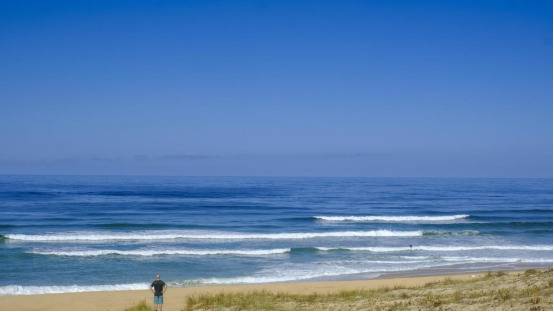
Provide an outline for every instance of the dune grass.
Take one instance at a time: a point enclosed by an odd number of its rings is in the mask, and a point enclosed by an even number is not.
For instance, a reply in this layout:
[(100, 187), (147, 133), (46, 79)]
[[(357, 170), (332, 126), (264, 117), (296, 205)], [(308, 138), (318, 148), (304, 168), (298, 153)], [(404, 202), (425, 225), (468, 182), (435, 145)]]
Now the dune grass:
[(186, 301), (185, 310), (552, 310), (552, 268), (539, 270), (535, 269), (517, 273), (491, 272), (479, 277), (464, 280), (447, 278), (439, 282), (429, 283), (419, 287), (407, 287), (397, 286), (393, 288), (365, 289), (324, 294), (320, 293), (301, 295), (290, 293), (259, 291), (240, 293), (226, 293), (198, 295), (189, 297)]
[(141, 301), (135, 305), (126, 309), (126, 311), (151, 311), (153, 310), (152, 306), (148, 305), (146, 302), (146, 300), (142, 300), (144, 301)]

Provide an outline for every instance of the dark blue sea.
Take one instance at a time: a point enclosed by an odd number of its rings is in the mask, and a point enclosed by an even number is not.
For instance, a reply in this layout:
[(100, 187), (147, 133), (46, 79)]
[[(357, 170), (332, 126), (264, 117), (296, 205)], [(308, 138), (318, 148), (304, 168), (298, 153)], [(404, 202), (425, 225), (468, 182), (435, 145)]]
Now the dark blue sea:
[(255, 283), (306, 280), (371, 278), (387, 274), (409, 274), (518, 268), (552, 265), (552, 179), (360, 178), (170, 177), (61, 176), (0, 176), (0, 295), (145, 288), (157, 271), (170, 286), (233, 283)]

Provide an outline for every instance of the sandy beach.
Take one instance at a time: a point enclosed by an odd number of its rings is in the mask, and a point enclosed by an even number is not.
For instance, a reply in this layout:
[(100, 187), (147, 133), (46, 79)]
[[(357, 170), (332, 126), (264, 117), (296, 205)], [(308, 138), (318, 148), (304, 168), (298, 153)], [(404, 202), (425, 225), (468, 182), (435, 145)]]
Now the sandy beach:
[[(237, 285), (224, 285), (202, 286), (182, 288), (169, 288), (164, 298), (165, 303), (164, 307), (168, 310), (180, 310), (184, 308), (186, 298), (191, 295), (227, 292), (244, 292), (262, 290), (300, 294), (309, 294), (314, 292), (325, 293), (347, 290), (376, 288), (388, 286), (393, 287), (397, 285), (408, 286), (420, 286), (430, 282), (438, 281), (448, 277), (460, 279), (466, 279), (484, 274), (465, 274), (376, 279), (368, 280), (340, 281), (304, 282)], [(138, 290), (134, 291), (107, 291), (72, 293), (36, 295), (0, 296), (0, 310), (123, 310), (143, 300), (150, 304), (153, 295), (147, 290)]]
[[(428, 276), (406, 277), (395, 277), (367, 280), (279, 283), (236, 285), (224, 285), (202, 286), (182, 288), (170, 288), (165, 295), (165, 310), (183, 310), (188, 297), (193, 296), (226, 293), (249, 293), (255, 291), (267, 291), (275, 293), (285, 293), (299, 295), (316, 293), (321, 294), (335, 293), (345, 291), (376, 289), (401, 287), (405, 288), (418, 287), (441, 281), (468, 281), (486, 278), (486, 272), (472, 273)], [(110, 291), (35, 295), (0, 296), (0, 310), (125, 310), (144, 300), (150, 305), (152, 295), (148, 290), (139, 290), (135, 291)], [(525, 274), (520, 271), (506, 274), (516, 276)]]

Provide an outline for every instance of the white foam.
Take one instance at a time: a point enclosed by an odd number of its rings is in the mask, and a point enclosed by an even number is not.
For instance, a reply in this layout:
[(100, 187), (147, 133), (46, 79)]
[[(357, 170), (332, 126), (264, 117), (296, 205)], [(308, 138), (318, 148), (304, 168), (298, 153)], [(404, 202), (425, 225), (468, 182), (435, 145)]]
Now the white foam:
[(521, 250), (544, 251), (550, 251), (554, 249), (549, 245), (516, 245), (496, 246), (492, 245), (490, 246), (413, 246), (411, 249), (409, 246), (403, 247), (316, 247), (316, 249), (324, 251), (343, 250), (358, 251), (381, 252), (394, 252), (415, 250), (428, 251), (458, 251), (481, 250)]
[(372, 221), (377, 222), (433, 222), (450, 221), (464, 219), (470, 216), (466, 214), (459, 214), (457, 215), (429, 216), (374, 216), (376, 215), (368, 216), (317, 216), (313, 217), (324, 221), (339, 222), (343, 221), (352, 222), (368, 222)]
[(329, 237), (391, 237), (393, 236), (402, 237), (423, 236), (423, 231), (401, 231), (379, 230), (372, 230), (370, 231), (351, 231), (329, 232), (268, 233), (251, 233), (221, 232), (215, 233), (193, 232), (175, 232), (153, 231), (134, 232), (118, 233), (114, 232), (108, 233), (82, 233), (78, 232), (49, 234), (8, 234), (4, 236), (11, 240), (56, 242), (57, 241), (110, 241), (133, 240), (164, 240), (187, 239), (214, 240), (242, 240), (261, 239), (272, 240), (303, 239)]
[[(285, 267), (263, 270), (254, 275), (223, 278), (208, 278), (196, 280), (197, 283), (212, 284), (241, 284), (262, 283), (294, 281), (314, 279), (318, 279), (348, 275), (365, 274), (371, 274), (375, 277), (387, 272), (394, 272), (432, 267), (436, 264), (419, 261), (365, 261), (362, 263), (350, 263), (348, 267), (337, 263), (327, 263), (319, 265), (315, 264), (302, 269), (295, 267)], [(377, 266), (374, 264), (395, 264), (397, 265), (387, 267)]]
[[(190, 255), (194, 256), (213, 255), (231, 255), (254, 256), (259, 256), (279, 254), (283, 254), (291, 252), (291, 248), (279, 248), (275, 249), (255, 249), (251, 250), (237, 249), (144, 249), (128, 250), (106, 249), (85, 249), (69, 250), (65, 249), (55, 250), (34, 249), (28, 253), (36, 254), (60, 256), (67, 256), (84, 257), (114, 255), (133, 256), (146, 256), (144, 257), (167, 255)], [(325, 251), (342, 250), (357, 251), (380, 252), (395, 252), (415, 250), (428, 251), (458, 251), (481, 250), (522, 250), (545, 251), (551, 251), (553, 246), (543, 245), (533, 245), (529, 246), (415, 246), (411, 249), (407, 247), (314, 247), (318, 250)]]
[[(366, 261), (362, 263), (350, 263), (350, 267), (345, 266), (338, 263), (328, 263), (319, 266), (315, 265), (304, 268), (300, 266), (288, 267), (273, 267), (258, 272), (253, 275), (219, 278), (206, 278), (195, 280), (190, 280), (179, 283), (173, 282), (169, 285), (179, 286), (199, 283), (206, 284), (244, 284), (278, 282), (304, 280), (358, 274), (374, 274), (375, 277), (386, 272), (394, 272), (434, 267), (445, 263), (426, 263), (422, 261)], [(31, 286), (9, 285), (0, 287), (0, 295), (22, 295), (76, 292), (108, 291), (125, 290), (139, 290), (148, 289), (148, 284), (136, 283), (134, 284), (96, 285), (44, 286)], [(552, 259), (513, 258), (472, 257), (442, 257), (443, 262), (460, 263), (496, 262), (503, 263), (507, 262), (514, 263), (552, 263)], [(398, 264), (391, 267), (375, 267), (376, 263), (391, 264)], [(415, 260), (420, 257), (411, 257)], [(405, 264), (413, 264), (408, 266)]]
[(113, 249), (83, 250), (34, 250), (30, 253), (45, 255), (66, 256), (86, 257), (91, 256), (119, 255), (130, 256), (147, 256), (145, 257), (161, 255), (233, 255), (258, 256), (288, 253), (291, 249), (285, 249), (235, 250), (228, 249), (208, 250), (182, 249), (144, 250), (146, 249), (132, 250), (117, 250)]
[(364, 272), (352, 270), (348, 270), (341, 272), (328, 272), (309, 274), (297, 275), (299, 274), (289, 274), (277, 276), (246, 276), (227, 278), (211, 278), (201, 279), (197, 280), (198, 283), (207, 284), (250, 284), (269, 283), (291, 281), (303, 280), (315, 278), (320, 278), (324, 277), (337, 276), (348, 274), (358, 274)]
[(206, 278), (197, 280), (197, 282), (204, 284), (249, 284), (264, 283), (279, 282), (303, 280), (329, 277), (353, 274), (357, 274), (371, 272), (371, 270), (362, 270), (339, 266), (334, 267), (314, 268), (310, 271), (305, 271), (296, 269), (283, 270), (267, 272), (261, 272), (258, 274), (251, 276), (243, 276), (224, 278)]
[(401, 258), (405, 259), (416, 260), (426, 260), (432, 258), (428, 256), (402, 256)]
[(540, 258), (511, 258), (489, 257), (470, 257), (462, 256), (460, 257), (442, 257), (442, 259), (446, 261), (465, 262), (495, 262), (524, 263), (552, 263), (552, 259)]
[[(228, 284), (259, 283), (278, 282), (330, 277), (350, 274), (373, 273), (377, 276), (378, 272), (397, 271), (402, 269), (379, 269), (377, 272), (374, 267), (368, 268), (360, 268), (346, 267), (342, 265), (334, 263), (326, 263), (328, 264), (310, 266), (303, 268), (302, 266), (284, 267), (278, 267), (272, 266), (265, 270), (260, 271), (253, 275), (222, 278), (206, 278), (195, 280), (189, 280), (181, 282), (170, 282), (169, 285), (179, 286), (195, 284)], [(82, 286), (78, 285), (60, 286), (31, 286), (9, 285), (0, 287), (0, 295), (22, 295), (63, 293), (74, 292), (109, 291), (126, 290), (137, 290), (148, 289), (148, 284), (136, 283), (134, 284), (96, 285), (90, 285)], [(412, 263), (412, 261), (406, 261), (404, 262), (394, 262), (400, 264)], [(378, 263), (392, 263), (392, 262), (378, 261)], [(377, 263), (369, 260), (368, 264)]]
[(138, 283), (132, 284), (125, 284), (103, 285), (86, 285), (82, 286), (78, 285), (58, 286), (28, 286), (14, 285), (0, 286), (0, 295), (21, 295), (44, 294), (64, 293), (73, 292), (88, 292), (101, 291), (124, 290), (141, 290), (148, 289), (148, 284)]

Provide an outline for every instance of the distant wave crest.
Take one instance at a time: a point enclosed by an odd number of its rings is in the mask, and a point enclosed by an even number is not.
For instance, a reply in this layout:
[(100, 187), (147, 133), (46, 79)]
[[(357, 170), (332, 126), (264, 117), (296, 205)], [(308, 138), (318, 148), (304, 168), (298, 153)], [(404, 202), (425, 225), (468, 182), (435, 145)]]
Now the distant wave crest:
[(552, 251), (552, 246), (546, 245), (517, 245), (499, 246), (495, 245), (483, 246), (417, 246), (385, 247), (381, 246), (371, 247), (300, 247), (268, 249), (142, 249), (128, 250), (106, 249), (78, 249), (74, 250), (62, 249), (34, 249), (28, 252), (34, 254), (54, 256), (83, 257), (108, 256), (142, 256), (146, 257), (172, 255), (199, 256), (222, 255), (255, 256), (261, 256), (292, 253), (295, 254), (315, 252), (337, 252), (341, 251), (346, 252), (361, 252), (390, 253), (408, 251), (427, 251), (448, 252), (482, 250), (518, 250), (541, 251)]
[(51, 242), (66, 241), (108, 241), (131, 240), (164, 240), (187, 239), (212, 240), (252, 240), (256, 239), (277, 240), (288, 240), (333, 237), (406, 237), (421, 236), (425, 233), (421, 231), (402, 231), (380, 230), (373, 230), (369, 231), (349, 231), (327, 232), (308, 232), (274, 233), (210, 233), (188, 232), (171, 232), (151, 231), (137, 232), (115, 233), (80, 233), (76, 232), (70, 233), (44, 234), (6, 234), (5, 237), (11, 240), (30, 241), (47, 241)]
[(314, 216), (314, 218), (325, 221), (336, 222), (435, 222), (448, 221), (459, 220), (464, 219), (470, 216), (466, 214), (458, 214), (456, 215), (430, 216), (378, 216), (374, 215), (370, 216)]
[(347, 251), (357, 251), (380, 252), (384, 253), (389, 252), (395, 252), (415, 250), (428, 251), (459, 251), (482, 250), (521, 250), (544, 251), (551, 251), (553, 246), (545, 245), (524, 245), (502, 246), (491, 245), (489, 246), (414, 246), (410, 248), (409, 246), (403, 247), (314, 247), (318, 250), (325, 251), (338, 251), (342, 250)]
[(478, 235), (481, 233), (480, 232), (476, 230), (451, 231), (431, 230), (429, 231), (425, 231), (422, 235), (429, 236), (473, 236)]
[(270, 255), (277, 254), (281, 254), (290, 252), (290, 248), (284, 248), (280, 249), (240, 250), (225, 249), (211, 250), (179, 249), (149, 250), (144, 249), (140, 250), (120, 250), (108, 249), (86, 250), (34, 250), (30, 252), (33, 254), (49, 255), (60, 256), (75, 256), (80, 257), (101, 256), (112, 255), (135, 256), (143, 256), (174, 255), (233, 255), (256, 256)]

